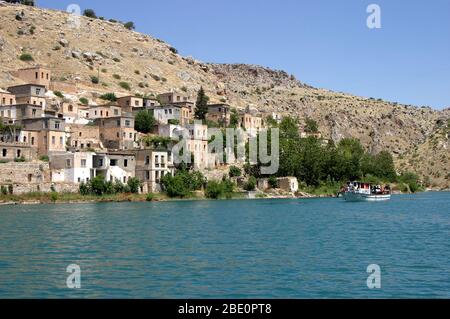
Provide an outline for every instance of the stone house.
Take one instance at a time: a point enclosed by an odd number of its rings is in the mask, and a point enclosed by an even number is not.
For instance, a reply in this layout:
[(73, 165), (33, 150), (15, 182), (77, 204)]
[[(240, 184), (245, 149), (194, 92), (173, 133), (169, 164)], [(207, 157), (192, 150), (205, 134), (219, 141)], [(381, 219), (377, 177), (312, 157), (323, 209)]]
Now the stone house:
[(119, 105), (115, 105), (111, 104), (112, 105), (92, 106), (89, 108), (89, 112), (88, 119), (93, 120), (101, 118), (109, 118), (122, 116), (125, 113)]
[(264, 119), (260, 116), (259, 115), (255, 115), (249, 112), (244, 112), (240, 114), (239, 119), (239, 126), (244, 129), (245, 129), (247, 133), (251, 136), (256, 136), (264, 127), (265, 129), (265, 123)]
[(94, 177), (93, 160), (95, 153), (91, 152), (66, 152), (68, 153), (54, 154), (50, 156), (51, 181), (55, 183), (74, 183), (78, 184), (83, 182), (85, 183), (89, 181)]
[(206, 125), (195, 123), (197, 124), (191, 124), (186, 126), (186, 130), (188, 131), (190, 137), (187, 141), (187, 148), (193, 156), (194, 161), (193, 165), (194, 169), (205, 169), (209, 167), (209, 151), (208, 146), (209, 142), (208, 137), (208, 126)]
[[(59, 118), (47, 117), (43, 117), (41, 118), (32, 118), (24, 119), (21, 121), (23, 128), (23, 135), (34, 148), (36, 149), (39, 156), (46, 155), (55, 152), (66, 152), (66, 143), (65, 122)], [(34, 140), (34, 144), (30, 143), (30, 139)]]
[(84, 120), (89, 121), (89, 112), (90, 114), (89, 108), (88, 106), (80, 105), (78, 107), (78, 117), (80, 120)]
[(42, 85), (32, 84), (27, 84), (23, 85), (19, 85), (10, 87), (9, 86), (8, 91), (12, 93), (16, 96), (16, 104), (26, 104), (39, 105), (45, 109), (46, 105), (46, 96), (45, 98), (46, 91), (46, 87)]
[[(81, 106), (77, 103), (73, 103), (63, 102), (61, 105), (61, 113), (66, 123), (71, 124), (86, 124), (90, 122), (83, 116), (79, 115), (83, 115), (82, 110), (85, 110), (85, 107)], [(89, 110), (87, 113), (87, 118), (89, 115)]]
[(20, 69), (11, 73), (13, 76), (18, 78), (27, 83), (44, 86), (48, 89), (50, 85), (51, 79), (51, 70), (45, 67), (41, 66), (37, 66), (33, 67)]
[(303, 131), (301, 132), (300, 133), (300, 137), (303, 138), (313, 137), (319, 139), (323, 138), (322, 137), (322, 134), (319, 132), (307, 132)]
[(68, 142), (69, 146), (77, 150), (90, 149), (101, 149), (103, 148), (102, 144), (100, 140), (100, 131), (99, 126), (95, 125), (89, 125), (71, 124), (66, 126), (66, 131), (69, 135)]
[(6, 91), (7, 90), (0, 89), (0, 106), (13, 105), (17, 104), (16, 103), (16, 99), (15, 95), (10, 92)]
[(299, 188), (299, 184), (297, 178), (295, 177), (281, 177), (283, 178), (278, 178), (278, 180), (279, 188), (287, 192), (295, 193), (298, 192)]
[(169, 174), (173, 175), (175, 170), (174, 168), (172, 156), (170, 152), (166, 150), (144, 149), (136, 150), (136, 176), (142, 183), (141, 192), (145, 193), (154, 192), (161, 192), (161, 179), (165, 176)]
[(12, 162), (18, 159), (25, 159), (25, 161), (31, 161), (36, 158), (36, 153), (29, 144), (25, 143), (17, 142), (0, 142), (0, 162)]
[(143, 100), (143, 104), (144, 108), (148, 109), (152, 109), (157, 106), (160, 106), (160, 104), (157, 99), (153, 98), (144, 98)]
[(208, 112), (206, 116), (206, 119), (226, 126), (230, 124), (231, 116), (231, 109), (230, 105), (226, 104), (211, 104), (209, 105), (208, 106)]
[(117, 99), (117, 104), (121, 107), (123, 111), (129, 113), (133, 112), (133, 109), (136, 108), (142, 109), (144, 106), (144, 99), (139, 97), (131, 96), (126, 96)]
[(95, 172), (95, 177), (100, 175), (104, 177), (106, 181), (119, 181), (123, 183), (127, 183), (129, 179), (135, 177), (136, 164), (134, 152), (109, 151), (102, 153), (96, 153), (93, 157), (93, 168)]
[(163, 137), (167, 137), (173, 139), (179, 139), (181, 135), (182, 137), (184, 130), (185, 132), (185, 128), (179, 125), (171, 124), (159, 124), (158, 127), (157, 135)]
[(0, 106), (0, 117), (6, 120), (11, 123), (25, 119), (32, 118), (39, 118), (43, 116), (44, 112), (42, 106), (38, 105), (24, 104), (18, 105), (8, 105)]
[(257, 189), (262, 190), (260, 191), (265, 191), (269, 189), (270, 187), (269, 183), (269, 179), (267, 178), (259, 178), (257, 181)]
[(17, 184), (37, 184), (46, 183), (50, 182), (50, 171), (48, 163), (20, 163), (10, 162), (12, 163), (0, 164), (0, 185)]
[(161, 105), (177, 103), (186, 102), (191, 102), (189, 96), (185, 95), (186, 94), (181, 94), (173, 92), (168, 92), (170, 93), (164, 93), (159, 95), (158, 97), (161, 104)]
[(189, 108), (178, 105), (171, 104), (169, 105), (158, 106), (153, 109), (153, 114), (156, 120), (161, 124), (167, 124), (171, 121), (177, 121), (181, 125), (185, 125), (190, 123), (193, 119), (192, 113)]
[(95, 120), (94, 124), (99, 125), (100, 139), (104, 146), (109, 149), (124, 150), (129, 150), (133, 149), (137, 141), (137, 133), (134, 129), (134, 118), (130, 116), (119, 116), (117, 117), (103, 118)]
[(275, 122), (279, 124), (281, 123), (283, 118), (281, 114), (274, 112), (272, 112), (270, 116), (271, 116), (271, 117)]

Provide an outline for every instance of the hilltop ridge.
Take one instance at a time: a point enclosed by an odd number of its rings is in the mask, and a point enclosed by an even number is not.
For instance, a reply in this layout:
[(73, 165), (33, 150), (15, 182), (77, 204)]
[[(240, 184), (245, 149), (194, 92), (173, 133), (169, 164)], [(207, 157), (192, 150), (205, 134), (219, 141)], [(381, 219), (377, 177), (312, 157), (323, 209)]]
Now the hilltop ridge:
[[(239, 108), (252, 106), (265, 113), (277, 112), (282, 115), (296, 117), (303, 123), (306, 117), (314, 118), (319, 124), (322, 134), (336, 142), (345, 137), (358, 138), (366, 148), (375, 153), (385, 149), (393, 153), (399, 164), (414, 170), (436, 187), (449, 188), (450, 183), (447, 170), (450, 162), (448, 148), (449, 136), (442, 133), (450, 116), (448, 110), (439, 111), (426, 107), (418, 107), (387, 102), (379, 99), (362, 97), (311, 87), (284, 71), (278, 71), (256, 65), (204, 63), (193, 58), (181, 56), (175, 48), (163, 41), (141, 33), (128, 30), (120, 23), (84, 17), (80, 17), (80, 28), (74, 27), (68, 13), (40, 8), (0, 3), (0, 14), (2, 21), (0, 28), (0, 88), (22, 83), (11, 74), (14, 70), (36, 64), (45, 65), (53, 70), (53, 80), (58, 88), (76, 97), (86, 97), (94, 103), (99, 95), (106, 92), (118, 92), (122, 95), (139, 94), (147, 95), (173, 91), (182, 91), (193, 96), (202, 85), (213, 102), (223, 102)], [(430, 151), (429, 145), (437, 136), (441, 139), (437, 144), (438, 151)], [(18, 58), (26, 52), (34, 61), (22, 61)], [(414, 162), (418, 158), (424, 163), (434, 163), (432, 168)], [(92, 77), (98, 77), (98, 85), (92, 81)], [(128, 84), (130, 90), (124, 89), (124, 83)], [(423, 154), (417, 157), (419, 149)]]

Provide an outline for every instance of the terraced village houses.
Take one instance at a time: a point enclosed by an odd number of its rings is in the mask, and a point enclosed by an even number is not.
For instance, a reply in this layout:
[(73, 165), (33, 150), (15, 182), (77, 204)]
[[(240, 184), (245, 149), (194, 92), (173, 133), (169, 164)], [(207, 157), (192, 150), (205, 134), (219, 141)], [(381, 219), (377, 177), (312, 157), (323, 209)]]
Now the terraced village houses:
[[(144, 142), (146, 137), (158, 137), (170, 140), (188, 133), (187, 147), (194, 160), (193, 169), (206, 172), (220, 169), (220, 164), (208, 150), (208, 125), (194, 121), (195, 107), (195, 100), (186, 94), (171, 92), (163, 93), (156, 97), (146, 98), (138, 96), (119, 96), (115, 102), (106, 101), (100, 104), (91, 103), (83, 104), (62, 97), (63, 93), (51, 90), (51, 70), (41, 65), (24, 69), (11, 73), (21, 84), (0, 90), (0, 117), (4, 128), (0, 134), (0, 185), (7, 187), (15, 194), (48, 190), (77, 192), (81, 183), (85, 183), (100, 175), (108, 181), (118, 181), (125, 184), (131, 178), (138, 178), (141, 183), (140, 193), (161, 192), (161, 179), (168, 174), (174, 174), (176, 170), (172, 153), (173, 142), (166, 145), (156, 145)], [(266, 116), (270, 116), (277, 120), (276, 115), (261, 115), (253, 108), (248, 107), (237, 114), (238, 125), (254, 135), (266, 127), (265, 120)], [(230, 124), (232, 106), (225, 104), (209, 104), (206, 123), (216, 123), (224, 128)], [(149, 134), (143, 134), (135, 131), (135, 117), (138, 111), (149, 110), (158, 123)]]

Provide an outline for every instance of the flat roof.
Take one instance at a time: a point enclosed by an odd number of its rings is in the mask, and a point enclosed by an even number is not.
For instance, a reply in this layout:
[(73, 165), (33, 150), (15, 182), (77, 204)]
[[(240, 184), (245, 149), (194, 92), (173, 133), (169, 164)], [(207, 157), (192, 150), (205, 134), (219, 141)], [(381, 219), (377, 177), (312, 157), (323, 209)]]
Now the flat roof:
[(0, 107), (15, 107), (28, 106), (42, 108), (43, 106), (35, 104), (31, 104), (27, 103), (23, 104), (24, 103), (20, 104), (6, 105), (0, 105)]
[(13, 88), (20, 87), (31, 86), (35, 86), (43, 88), (46, 88), (45, 85), (36, 84), (28, 83), (30, 84), (25, 84), (12, 86), (8, 87), (8, 89)]
[(16, 71), (19, 71), (31, 70), (38, 69), (44, 69), (50, 71), (50, 68), (43, 66), (39, 65), (37, 66), (25, 68), (21, 68)]
[(130, 95), (126, 95), (128, 96), (125, 96), (117, 98), (119, 101), (119, 99), (132, 98), (141, 99), (145, 99), (142, 97), (134, 96)]

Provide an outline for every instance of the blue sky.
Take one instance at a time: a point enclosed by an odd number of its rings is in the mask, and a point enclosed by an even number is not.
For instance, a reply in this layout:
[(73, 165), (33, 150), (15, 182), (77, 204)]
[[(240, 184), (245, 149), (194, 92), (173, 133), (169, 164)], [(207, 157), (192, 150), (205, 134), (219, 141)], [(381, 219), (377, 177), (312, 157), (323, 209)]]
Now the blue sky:
[[(64, 10), (70, 3), (78, 3), (82, 9), (93, 8), (99, 16), (126, 21), (134, 21), (139, 31), (161, 39), (176, 47), (182, 55), (189, 55), (206, 62), (259, 64), (292, 73), (301, 81), (314, 86), (368, 97), (381, 98), (391, 101), (421, 106), (425, 105), (440, 109), (450, 106), (450, 0), (415, 1), (399, 0), (275, 0), (164, 0), (152, 1), (136, 0), (120, 1), (98, 0), (37, 0), (39, 6)], [(381, 6), (382, 29), (369, 29), (366, 25), (367, 14), (366, 9), (371, 2)]]

